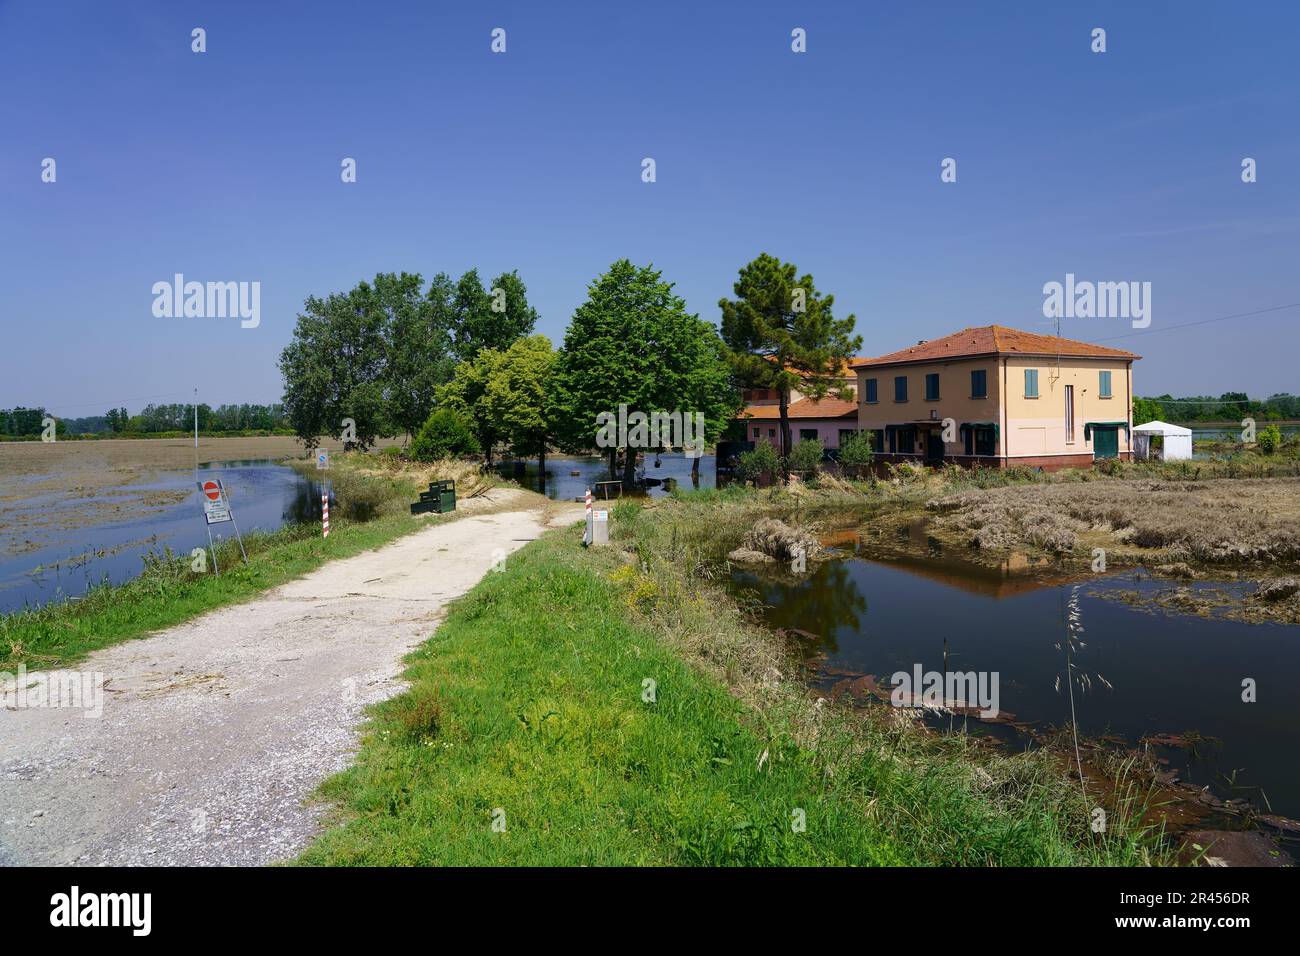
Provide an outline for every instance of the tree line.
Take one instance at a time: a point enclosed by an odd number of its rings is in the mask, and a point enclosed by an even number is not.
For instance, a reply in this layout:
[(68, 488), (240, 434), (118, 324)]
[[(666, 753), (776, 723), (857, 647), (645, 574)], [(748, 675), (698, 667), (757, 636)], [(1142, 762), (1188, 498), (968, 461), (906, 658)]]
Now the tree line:
[[(620, 258), (589, 284), (585, 301), (575, 310), (558, 350), (545, 336), (532, 334), (538, 316), (516, 271), (500, 275), (485, 289), (474, 269), (454, 282), (441, 272), (426, 287), (420, 274), (382, 273), (346, 292), (307, 298), (279, 364), (285, 383), (284, 406), (294, 432), (309, 447), (325, 435), (364, 449), (384, 435), (407, 434), (413, 454), (423, 457), (481, 451), (489, 461), (498, 447), (522, 457), (537, 457), (544, 471), (546, 450), (607, 454), (613, 476), (619, 448), (598, 442), (600, 416), (624, 408), (646, 414), (698, 413), (703, 421), (703, 443), (713, 445), (736, 419), (745, 387), (773, 388), (780, 394), (782, 448), (791, 447), (788, 411), (790, 387), (817, 398), (842, 387), (842, 365), (861, 347), (853, 316), (834, 318), (832, 296), (819, 293), (811, 276), (765, 253), (741, 269), (731, 299), (721, 299), (721, 330), (692, 312), (659, 270)], [(636, 454), (623, 455), (623, 479), (633, 480)]]
[(1300, 420), (1300, 396), (1285, 394), (1275, 394), (1263, 400), (1251, 399), (1245, 392), (1227, 392), (1216, 398), (1209, 396), (1191, 396), (1176, 398), (1168, 394), (1159, 396), (1134, 399), (1134, 422), (1157, 420), (1172, 422), (1236, 422), (1247, 417), (1260, 421), (1277, 421)]

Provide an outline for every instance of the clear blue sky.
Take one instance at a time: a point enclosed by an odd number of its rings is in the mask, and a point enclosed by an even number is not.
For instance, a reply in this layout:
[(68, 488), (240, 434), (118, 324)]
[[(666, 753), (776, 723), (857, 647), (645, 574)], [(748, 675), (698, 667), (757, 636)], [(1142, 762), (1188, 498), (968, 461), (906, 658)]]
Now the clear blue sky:
[[(879, 354), (967, 326), (994, 322), (1044, 332), (1042, 285), (1072, 272), (1082, 279), (1151, 281), (1154, 333), (1113, 340), (1146, 356), (1135, 372), (1140, 394), (1299, 391), (1300, 309), (1179, 331), (1162, 327), (1300, 301), (1300, 3), (740, 3), (58, 2), (0, 0), (0, 323), (0, 407), (40, 403), (72, 417), (199, 394), (208, 403), (279, 400), (277, 360), (304, 297), (347, 288), (379, 271), (519, 270), (556, 344), (592, 278), (620, 256), (656, 265), (700, 315), (714, 321), (739, 267), (762, 250), (795, 262), (856, 319), (866, 354)], [(236, 320), (154, 318), (151, 285), (179, 271), (189, 279), (261, 281), (262, 326), (243, 330)], [(1065, 320), (1064, 335), (1098, 341), (1133, 332), (1123, 319)], [(342, 157), (357, 158), (358, 183), (339, 182)], [(958, 183), (939, 182), (942, 158), (958, 159)], [(491, 54), (489, 31), (507, 29), (508, 53)], [(208, 53), (190, 52), (192, 27), (207, 28)], [(1258, 160), (1258, 183), (1240, 182), (1242, 157)], [(807, 29), (808, 53), (790, 52), (791, 28)], [(1108, 53), (1090, 52), (1090, 30), (1106, 28)], [(58, 183), (40, 182), (40, 161), (57, 159)], [(658, 182), (640, 182), (644, 156), (658, 161)]]

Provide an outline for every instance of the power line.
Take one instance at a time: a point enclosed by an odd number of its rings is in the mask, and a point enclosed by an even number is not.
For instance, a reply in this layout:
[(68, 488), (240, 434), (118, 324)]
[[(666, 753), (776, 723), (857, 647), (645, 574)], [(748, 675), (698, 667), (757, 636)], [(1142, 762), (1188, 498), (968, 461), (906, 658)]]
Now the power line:
[(1251, 317), (1300, 307), (1300, 302), (1223, 316), (1219, 317), (1157, 328), (1142, 330), (1095, 340), (1099, 342), (1109, 341), (1203, 325), (1239, 318)]

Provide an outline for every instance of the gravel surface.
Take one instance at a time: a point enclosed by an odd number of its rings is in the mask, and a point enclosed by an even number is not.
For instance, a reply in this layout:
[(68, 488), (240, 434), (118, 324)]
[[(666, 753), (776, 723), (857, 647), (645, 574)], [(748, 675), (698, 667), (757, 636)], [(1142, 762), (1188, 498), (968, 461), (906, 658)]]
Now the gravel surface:
[(434, 630), (447, 601), (469, 590), (498, 559), (536, 537), (544, 527), (539, 509), (468, 516), (418, 532), (372, 552), (334, 562), (243, 605), (224, 608), (150, 637), (101, 650), (77, 666), (78, 671), (104, 674), (103, 716), (92, 719), (73, 709), (27, 708), (0, 711), (0, 865), (259, 865), (293, 857), (317, 832), (325, 807), (304, 802), (323, 779), (349, 765), (364, 707), (399, 691), (400, 658)]

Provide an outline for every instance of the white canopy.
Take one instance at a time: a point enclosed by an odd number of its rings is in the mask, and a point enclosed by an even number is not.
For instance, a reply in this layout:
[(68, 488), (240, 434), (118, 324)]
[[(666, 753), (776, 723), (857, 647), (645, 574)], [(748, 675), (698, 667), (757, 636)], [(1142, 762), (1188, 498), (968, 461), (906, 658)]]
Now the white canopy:
[[(1133, 428), (1135, 456), (1141, 459), (1153, 458), (1166, 461), (1191, 459), (1193, 455), (1192, 433), (1190, 429), (1159, 421), (1153, 421)], [(1160, 436), (1160, 448), (1152, 449), (1152, 441), (1155, 436)]]
[(1151, 434), (1158, 434), (1164, 436), (1172, 436), (1191, 437), (1193, 433), (1190, 429), (1156, 420), (1136, 426), (1132, 429), (1134, 433)]

